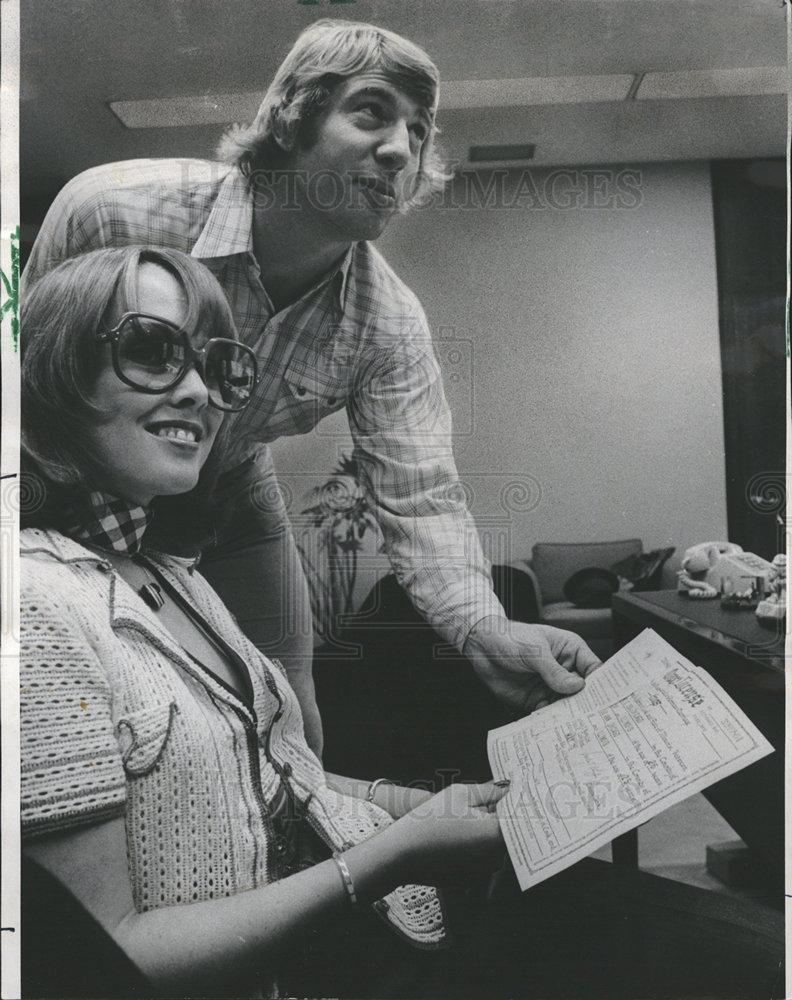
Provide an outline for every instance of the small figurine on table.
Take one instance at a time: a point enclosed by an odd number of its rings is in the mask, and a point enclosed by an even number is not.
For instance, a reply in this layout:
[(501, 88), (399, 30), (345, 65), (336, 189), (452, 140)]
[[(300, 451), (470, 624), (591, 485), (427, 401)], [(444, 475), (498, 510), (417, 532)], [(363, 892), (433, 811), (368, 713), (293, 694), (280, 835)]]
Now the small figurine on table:
[(717, 598), (720, 594), (722, 607), (738, 609), (754, 609), (767, 592), (767, 582), (772, 573), (773, 566), (761, 557), (745, 551), (738, 544), (730, 542), (706, 542), (692, 547), (685, 552), (679, 577), (678, 591), (694, 598)]
[(710, 568), (711, 564), (708, 551), (705, 546), (696, 546), (687, 550), (681, 564), (681, 569), (677, 571), (677, 591), (692, 598), (705, 599), (716, 598), (719, 594), (719, 590), (705, 580), (704, 576)]
[(777, 554), (772, 561), (773, 574), (768, 579), (769, 594), (758, 604), (756, 610), (757, 619), (762, 623), (772, 624), (784, 620), (786, 613), (786, 554)]

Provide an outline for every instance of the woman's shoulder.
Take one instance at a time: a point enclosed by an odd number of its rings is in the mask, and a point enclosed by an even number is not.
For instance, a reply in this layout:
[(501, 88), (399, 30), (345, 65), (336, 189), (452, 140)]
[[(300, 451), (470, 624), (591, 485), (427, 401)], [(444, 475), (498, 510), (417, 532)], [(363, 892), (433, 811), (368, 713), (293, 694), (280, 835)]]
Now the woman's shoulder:
[(102, 556), (89, 550), (74, 540), (53, 529), (25, 528), (20, 533), (20, 583), (23, 596), (32, 592), (43, 592), (52, 598), (65, 597), (74, 592), (78, 577), (83, 581), (87, 578), (80, 569), (95, 569), (103, 580), (111, 566)]
[(19, 535), (20, 543), (20, 552), (23, 557), (41, 557), (48, 556), (57, 561), (67, 561), (78, 556), (86, 558), (93, 556), (96, 560), (100, 558), (97, 554), (91, 552), (83, 545), (54, 528), (32, 527), (26, 527), (21, 530)]

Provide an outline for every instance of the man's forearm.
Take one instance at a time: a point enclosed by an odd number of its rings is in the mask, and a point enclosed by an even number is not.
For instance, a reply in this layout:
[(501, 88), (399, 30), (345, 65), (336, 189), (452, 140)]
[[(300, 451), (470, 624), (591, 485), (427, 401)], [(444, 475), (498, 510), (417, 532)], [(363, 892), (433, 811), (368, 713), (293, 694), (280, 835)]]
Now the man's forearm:
[(417, 609), (443, 639), (462, 652), (469, 635), (476, 625), (484, 619), (499, 618), (506, 622), (506, 614), (494, 591), (489, 563), (483, 555), (474, 521), (467, 511), (422, 518), (395, 518), (387, 513), (381, 514), (380, 521), (385, 539), (385, 547), (397, 577)]

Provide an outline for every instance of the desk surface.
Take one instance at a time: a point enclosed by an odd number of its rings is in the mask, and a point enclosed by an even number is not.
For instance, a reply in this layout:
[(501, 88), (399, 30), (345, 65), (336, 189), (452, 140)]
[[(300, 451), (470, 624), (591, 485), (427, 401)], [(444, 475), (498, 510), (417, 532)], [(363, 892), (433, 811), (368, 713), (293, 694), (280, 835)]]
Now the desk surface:
[(723, 610), (718, 600), (697, 600), (669, 591), (620, 594), (613, 595), (614, 632), (617, 644), (621, 645), (643, 628), (652, 627), (684, 656), (711, 673), (768, 739), (777, 751), (705, 789), (704, 794), (744, 841), (758, 853), (779, 877), (784, 870), (784, 638), (777, 630), (760, 627), (752, 610)]
[(753, 611), (748, 609), (730, 610), (721, 608), (719, 600), (691, 599), (672, 590), (613, 594), (613, 611), (649, 628), (657, 618), (689, 631), (759, 665), (784, 674), (784, 636), (780, 626), (767, 628), (759, 624)]

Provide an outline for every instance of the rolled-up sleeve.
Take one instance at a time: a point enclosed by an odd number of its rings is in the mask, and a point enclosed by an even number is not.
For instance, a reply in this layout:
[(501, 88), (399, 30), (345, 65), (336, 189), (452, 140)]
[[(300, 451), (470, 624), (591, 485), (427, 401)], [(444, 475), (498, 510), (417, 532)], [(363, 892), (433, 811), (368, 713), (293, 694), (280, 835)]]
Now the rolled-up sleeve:
[(380, 344), (359, 371), (355, 389), (347, 409), (363, 486), (371, 499), (392, 567), (417, 608), (443, 638), (461, 650), (472, 627), (486, 615), (505, 615), (493, 591), (488, 563), (483, 554), (474, 520), (468, 511), (453, 456), (451, 415), (444, 394), (441, 374), (424, 315), (420, 311), (395, 324), (390, 344)]

